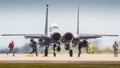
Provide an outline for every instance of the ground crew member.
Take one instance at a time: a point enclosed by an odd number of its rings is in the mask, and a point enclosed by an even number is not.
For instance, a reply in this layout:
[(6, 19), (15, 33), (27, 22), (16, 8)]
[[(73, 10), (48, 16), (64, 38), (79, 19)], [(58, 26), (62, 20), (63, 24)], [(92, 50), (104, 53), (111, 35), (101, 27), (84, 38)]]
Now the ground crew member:
[(93, 43), (90, 43), (88, 46), (88, 54), (93, 54)]
[(10, 53), (13, 53), (13, 56), (15, 56), (14, 53), (14, 42), (12, 40), (8, 47), (9, 48), (9, 52), (8, 51), (7, 55)]
[(114, 57), (118, 57), (118, 49), (119, 47), (116, 41), (115, 41), (113, 45), (114, 53)]
[(31, 39), (30, 41), (32, 44), (32, 46), (31, 46), (33, 50), (31, 50), (33, 51), (29, 53), (32, 54), (34, 51), (36, 54), (36, 56), (38, 56), (37, 51), (37, 45), (35, 41), (33, 40), (35, 39)]

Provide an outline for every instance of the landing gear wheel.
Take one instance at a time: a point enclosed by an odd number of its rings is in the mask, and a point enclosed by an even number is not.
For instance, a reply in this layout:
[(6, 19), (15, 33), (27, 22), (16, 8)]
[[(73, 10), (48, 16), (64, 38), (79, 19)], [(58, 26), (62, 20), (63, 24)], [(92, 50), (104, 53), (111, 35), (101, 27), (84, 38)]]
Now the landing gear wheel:
[(69, 56), (72, 57), (73, 55), (73, 50), (71, 48), (69, 51)]
[(53, 53), (54, 57), (56, 57), (56, 52)]
[(60, 52), (61, 51), (61, 47), (59, 46), (57, 46), (57, 52)]
[(65, 44), (65, 50), (70, 50), (70, 45), (69, 44)]
[(48, 56), (48, 47), (45, 47), (45, 55), (43, 56)]

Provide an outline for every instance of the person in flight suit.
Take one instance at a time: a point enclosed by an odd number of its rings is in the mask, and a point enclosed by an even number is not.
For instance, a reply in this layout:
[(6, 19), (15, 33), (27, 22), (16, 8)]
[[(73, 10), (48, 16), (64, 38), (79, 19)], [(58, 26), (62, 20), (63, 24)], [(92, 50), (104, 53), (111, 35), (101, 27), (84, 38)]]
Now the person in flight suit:
[(118, 57), (118, 52), (119, 46), (116, 41), (115, 41), (113, 45), (114, 53), (114, 57)]
[(31, 55), (34, 51), (36, 54), (36, 56), (38, 56), (37, 49), (37, 45), (35, 41), (33, 40), (35, 39), (31, 39), (30, 41), (32, 44), (31, 48), (32, 46), (32, 51), (30, 53)]
[(13, 56), (15, 56), (14, 53), (14, 42), (12, 40), (11, 42), (8, 47), (9, 47), (9, 52), (8, 51), (7, 55), (10, 53), (13, 53)]
[(88, 46), (88, 54), (93, 54), (93, 43), (90, 43)]

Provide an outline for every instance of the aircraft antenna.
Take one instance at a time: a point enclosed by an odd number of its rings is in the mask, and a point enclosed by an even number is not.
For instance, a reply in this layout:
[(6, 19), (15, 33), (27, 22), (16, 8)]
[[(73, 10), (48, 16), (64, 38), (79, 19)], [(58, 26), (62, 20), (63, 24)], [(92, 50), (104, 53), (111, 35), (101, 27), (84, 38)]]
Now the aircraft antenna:
[(44, 34), (47, 35), (48, 35), (48, 7), (49, 5), (47, 3), (46, 8), (47, 6), (46, 11), (46, 19), (45, 26), (45, 30)]

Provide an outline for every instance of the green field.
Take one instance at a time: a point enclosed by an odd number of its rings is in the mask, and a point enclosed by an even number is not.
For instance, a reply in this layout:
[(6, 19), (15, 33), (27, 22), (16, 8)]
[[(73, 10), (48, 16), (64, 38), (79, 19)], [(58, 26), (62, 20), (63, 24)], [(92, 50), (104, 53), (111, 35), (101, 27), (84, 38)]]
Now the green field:
[(0, 64), (0, 68), (120, 68), (120, 65), (85, 65), (71, 64)]

